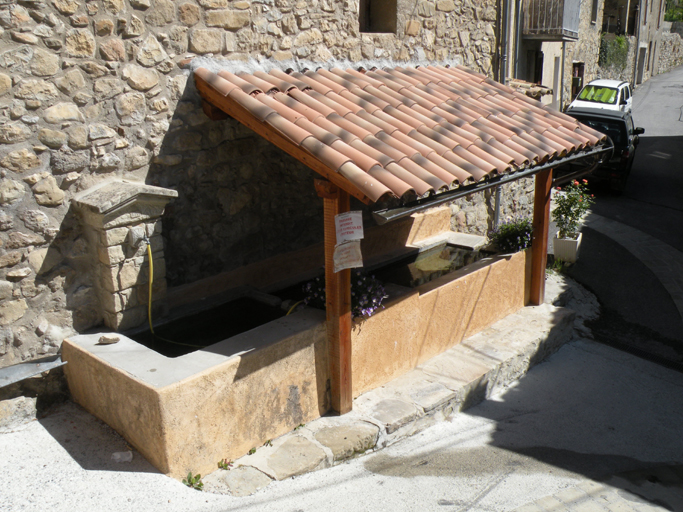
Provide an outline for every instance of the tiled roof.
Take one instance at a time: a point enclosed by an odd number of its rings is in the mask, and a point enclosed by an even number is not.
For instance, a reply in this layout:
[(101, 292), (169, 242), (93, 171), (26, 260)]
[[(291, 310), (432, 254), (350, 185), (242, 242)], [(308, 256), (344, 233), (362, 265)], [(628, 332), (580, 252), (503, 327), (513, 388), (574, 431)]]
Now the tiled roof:
[(195, 79), (199, 92), (206, 101), (244, 122), (245, 115), (251, 128), (290, 152), (306, 163), (315, 162), (314, 169), (324, 168), (345, 189), (370, 203), (393, 197), (408, 201), (504, 173), (511, 173), (586, 150), (604, 142), (604, 135), (561, 113), (543, 107), (539, 102), (464, 67), (427, 66), (414, 68), (375, 69), (365, 72), (337, 69), (287, 73), (279, 71), (234, 74), (227, 71), (214, 72), (202, 67), (195, 70)]

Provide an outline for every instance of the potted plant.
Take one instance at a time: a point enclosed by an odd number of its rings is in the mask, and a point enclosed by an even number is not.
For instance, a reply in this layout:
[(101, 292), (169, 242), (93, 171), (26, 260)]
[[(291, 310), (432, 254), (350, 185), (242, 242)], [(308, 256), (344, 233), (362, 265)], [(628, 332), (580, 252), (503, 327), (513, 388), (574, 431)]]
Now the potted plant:
[(558, 228), (558, 233), (553, 240), (554, 258), (571, 263), (576, 262), (579, 252), (582, 236), (579, 230), (581, 221), (593, 202), (593, 195), (586, 193), (587, 182), (584, 178), (581, 182), (575, 180), (565, 188), (557, 187), (559, 193), (555, 195), (555, 206), (552, 217)]

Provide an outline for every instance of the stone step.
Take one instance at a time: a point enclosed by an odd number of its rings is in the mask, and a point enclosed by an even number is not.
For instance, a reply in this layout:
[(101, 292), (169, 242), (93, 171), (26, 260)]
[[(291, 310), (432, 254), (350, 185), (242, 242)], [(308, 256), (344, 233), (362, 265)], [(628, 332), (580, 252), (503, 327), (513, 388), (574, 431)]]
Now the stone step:
[(545, 304), (537, 307), (525, 307), (380, 388), (365, 393), (354, 400), (353, 411), (343, 416), (331, 416), (320, 418), (285, 435), (235, 461), (234, 466), (240, 470), (239, 475), (232, 475), (235, 469), (228, 471), (219, 470), (204, 478), (205, 491), (245, 495), (267, 485), (271, 480), (280, 480), (335, 465), (349, 458), (380, 449), (450, 417), (455, 413), (477, 404), (511, 384), (573, 337), (574, 311)]

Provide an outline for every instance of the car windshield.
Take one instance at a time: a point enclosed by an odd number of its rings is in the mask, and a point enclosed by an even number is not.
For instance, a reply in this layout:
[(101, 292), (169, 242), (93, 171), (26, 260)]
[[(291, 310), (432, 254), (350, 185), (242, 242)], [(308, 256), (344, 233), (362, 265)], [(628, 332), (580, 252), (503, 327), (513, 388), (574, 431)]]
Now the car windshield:
[(587, 85), (580, 93), (578, 97), (579, 100), (606, 104), (615, 104), (618, 96), (618, 89), (614, 88), (591, 85)]
[(603, 119), (598, 119), (580, 116), (575, 116), (577, 120), (586, 125), (610, 137), (615, 146), (623, 146), (627, 144), (626, 128), (623, 121)]

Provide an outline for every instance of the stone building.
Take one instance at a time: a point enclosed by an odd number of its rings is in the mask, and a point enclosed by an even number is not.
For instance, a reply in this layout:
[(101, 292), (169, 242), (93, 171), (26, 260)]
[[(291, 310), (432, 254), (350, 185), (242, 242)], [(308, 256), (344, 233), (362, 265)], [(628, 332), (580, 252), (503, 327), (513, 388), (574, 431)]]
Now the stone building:
[(670, 39), (666, 34), (669, 26), (664, 26), (665, 0), (607, 0), (605, 6), (605, 19), (603, 29), (604, 34), (620, 35), (627, 38), (629, 46), (627, 65), (622, 68), (614, 69), (613, 65), (605, 69), (605, 74), (611, 77), (629, 81), (636, 86), (652, 76), (671, 68), (660, 69), (659, 61), (665, 39)]
[(539, 2), (535, 0), (519, 0), (510, 4), (507, 13), (504, 36), (507, 58), (504, 64), (504, 74), (506, 78), (516, 78), (543, 85), (552, 89), (553, 94), (544, 97), (542, 101), (561, 111), (571, 101), (573, 92), (578, 93), (577, 86), (582, 80), (587, 82), (598, 77), (598, 63), (604, 0), (556, 0), (552, 2)]
[[(236, 65), (316, 66), (334, 60), (424, 59), (463, 64), (492, 76), (498, 64), (496, 53), (500, 17), (494, 1), (422, 0), (415, 5), (404, 1), (346, 0), (28, 0), (0, 6), (0, 367), (57, 352), (64, 337), (103, 324), (120, 330), (146, 319), (148, 260), (139, 240), (148, 238), (154, 251), (155, 297), (161, 298), (188, 283), (211, 283), (216, 276), (274, 256), (306, 247), (322, 240), (321, 202), (313, 189), (313, 172), (233, 120), (211, 124), (202, 109), (187, 67), (187, 57), (217, 58)], [(495, 194), (486, 192), (452, 204), (453, 228), (485, 233), (491, 226)], [(501, 210), (502, 218), (529, 211), (530, 180), (508, 186)], [(387, 25), (377, 22), (376, 10), (392, 13)], [(124, 323), (124, 311), (134, 320)]]

